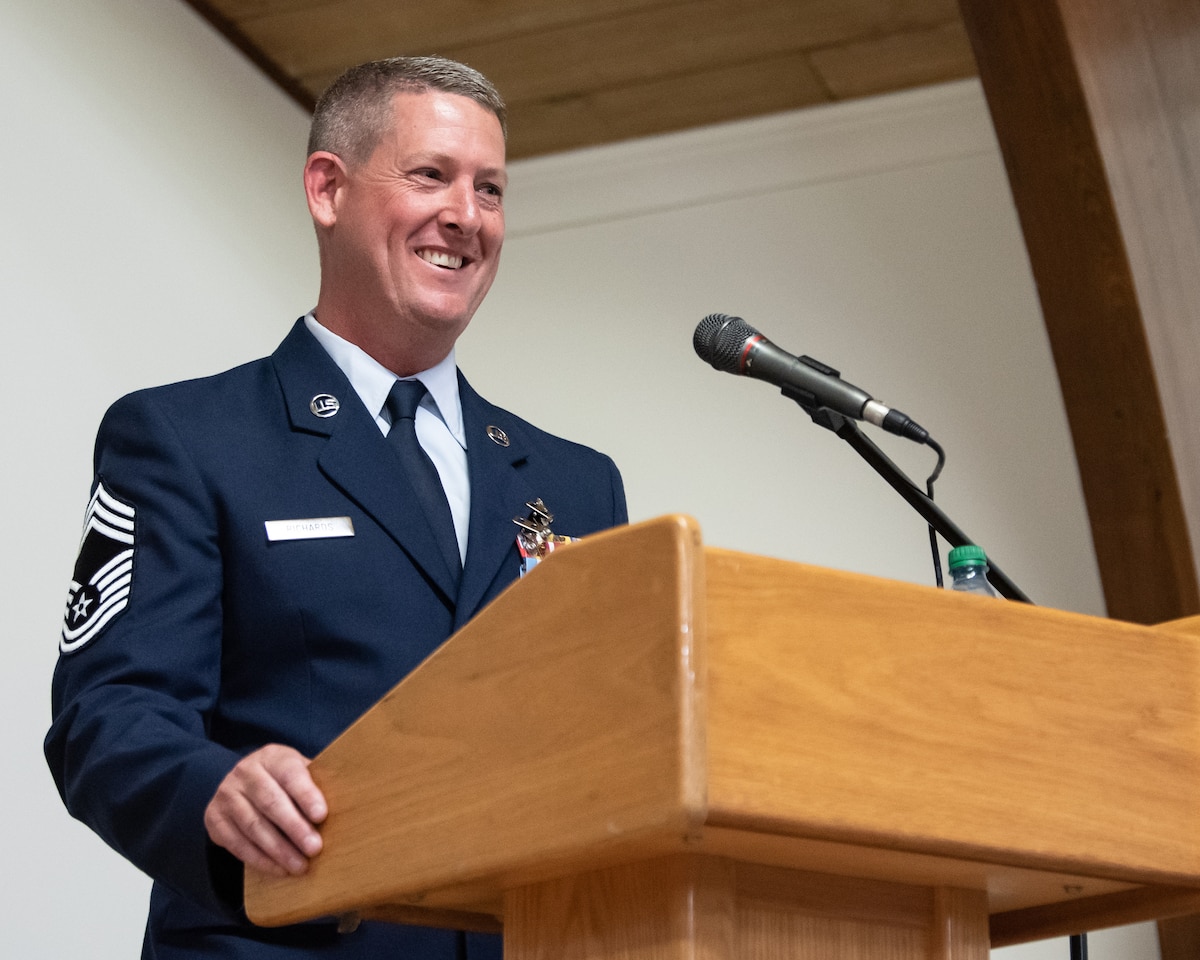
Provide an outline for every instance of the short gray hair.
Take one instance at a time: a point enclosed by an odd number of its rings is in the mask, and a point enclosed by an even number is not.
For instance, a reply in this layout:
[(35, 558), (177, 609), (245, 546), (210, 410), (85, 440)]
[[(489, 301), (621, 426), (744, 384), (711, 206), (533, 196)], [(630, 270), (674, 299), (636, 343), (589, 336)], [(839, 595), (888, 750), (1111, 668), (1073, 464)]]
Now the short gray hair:
[(350, 68), (331, 84), (320, 97), (315, 107), (308, 144), (308, 155), (318, 150), (334, 153), (350, 164), (360, 164), (368, 159), (389, 129), (393, 119), (391, 107), (394, 96), (402, 92), (422, 93), (432, 90), (465, 96), (492, 112), (499, 120), (503, 134), (507, 138), (507, 112), (505, 103), (493, 84), (480, 72), (466, 65), (446, 58), (430, 57), (398, 57), (366, 63)]

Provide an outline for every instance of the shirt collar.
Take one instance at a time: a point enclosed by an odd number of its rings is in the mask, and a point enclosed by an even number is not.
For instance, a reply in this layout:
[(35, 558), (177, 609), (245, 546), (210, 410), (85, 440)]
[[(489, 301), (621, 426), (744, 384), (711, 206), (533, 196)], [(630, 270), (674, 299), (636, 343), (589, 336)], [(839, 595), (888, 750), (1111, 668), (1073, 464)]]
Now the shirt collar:
[[(358, 346), (323, 327), (311, 311), (304, 318), (306, 326), (347, 377), (369, 412), (378, 420), (393, 383), (399, 378)], [(466, 447), (454, 349), (436, 365), (407, 379), (419, 379), (428, 391), (421, 403), (441, 420), (462, 448)]]

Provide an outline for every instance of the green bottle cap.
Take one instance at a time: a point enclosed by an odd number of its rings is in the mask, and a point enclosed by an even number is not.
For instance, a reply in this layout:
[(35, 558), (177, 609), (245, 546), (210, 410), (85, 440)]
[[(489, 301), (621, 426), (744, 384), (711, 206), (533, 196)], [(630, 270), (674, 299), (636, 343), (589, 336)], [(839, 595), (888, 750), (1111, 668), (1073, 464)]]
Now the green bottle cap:
[(949, 553), (948, 564), (949, 569), (953, 570), (961, 566), (973, 564), (987, 564), (987, 559), (985, 551), (976, 545), (969, 544), (953, 548)]

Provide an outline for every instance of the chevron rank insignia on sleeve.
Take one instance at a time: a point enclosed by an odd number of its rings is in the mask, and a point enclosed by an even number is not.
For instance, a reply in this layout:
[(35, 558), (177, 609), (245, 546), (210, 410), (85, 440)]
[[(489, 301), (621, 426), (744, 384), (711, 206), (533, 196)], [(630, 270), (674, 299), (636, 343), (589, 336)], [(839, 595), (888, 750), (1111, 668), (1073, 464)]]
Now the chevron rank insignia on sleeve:
[(135, 538), (135, 508), (119, 499), (106, 489), (102, 480), (98, 484), (86, 511), (79, 552), (67, 597), (60, 647), (63, 654), (75, 652), (95, 638), (127, 607), (132, 580)]

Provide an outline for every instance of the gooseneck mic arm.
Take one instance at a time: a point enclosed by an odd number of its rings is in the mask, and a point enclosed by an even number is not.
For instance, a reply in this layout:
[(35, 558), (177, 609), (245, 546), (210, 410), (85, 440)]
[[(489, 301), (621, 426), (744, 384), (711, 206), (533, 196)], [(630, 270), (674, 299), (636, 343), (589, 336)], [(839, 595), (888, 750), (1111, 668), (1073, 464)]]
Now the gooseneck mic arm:
[[(783, 393), (800, 404), (818, 425), (825, 427), (847, 442), (870, 466), (910, 504), (927, 523), (953, 547), (975, 543), (909, 477), (868, 437), (850, 419), (828, 409), (811, 409), (800, 399), (784, 388)], [(987, 578), (1001, 595), (1007, 599), (1027, 603), (1033, 602), (989, 557)]]

